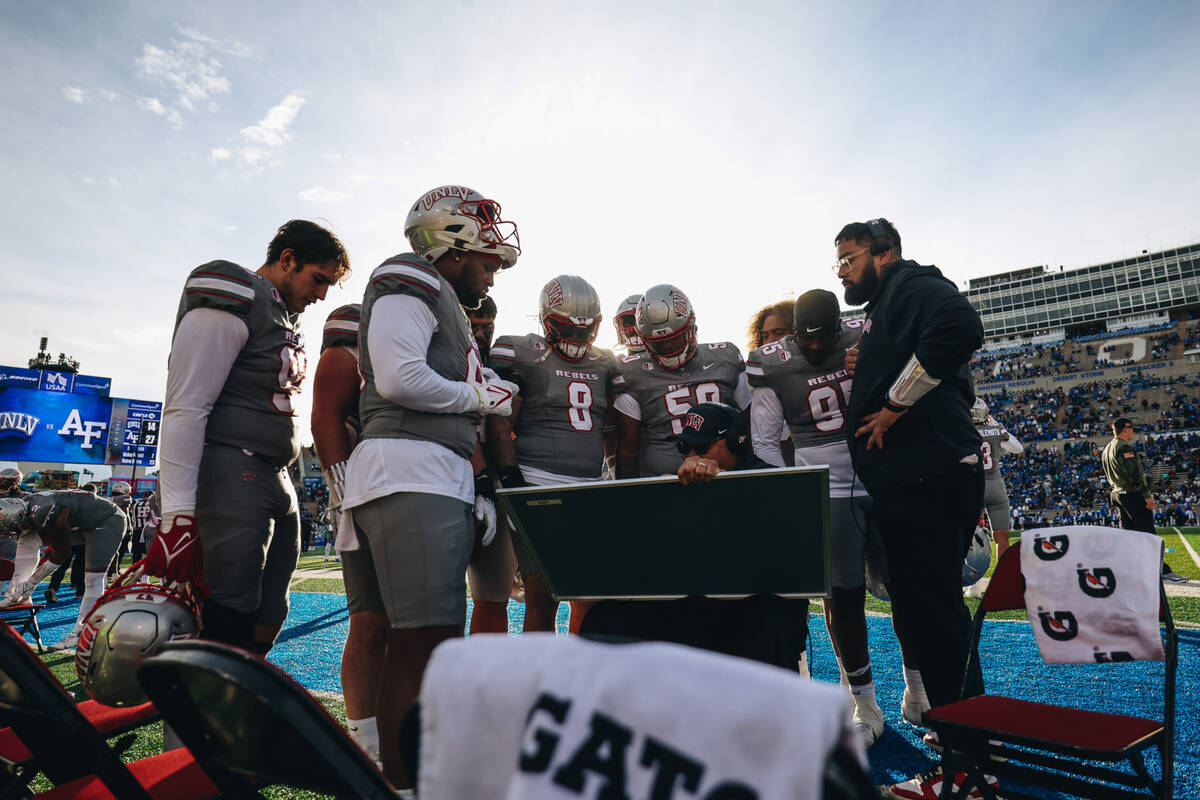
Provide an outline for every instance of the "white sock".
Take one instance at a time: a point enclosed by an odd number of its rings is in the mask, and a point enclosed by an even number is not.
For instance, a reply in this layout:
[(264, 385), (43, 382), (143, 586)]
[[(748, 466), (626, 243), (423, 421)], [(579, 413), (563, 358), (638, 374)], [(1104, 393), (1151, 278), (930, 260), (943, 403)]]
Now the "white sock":
[(373, 716), (357, 720), (347, 718), (347, 727), (350, 738), (373, 760), (379, 761), (379, 741), (376, 717)]
[(924, 687), (920, 671), (906, 667), (904, 669), (905, 685), (912, 691), (924, 693)]
[(856, 698), (860, 697), (873, 699), (875, 696), (875, 685), (873, 680), (862, 684), (855, 684), (851, 679), (860, 677), (868, 673), (871, 669), (869, 661), (867, 665), (857, 670), (849, 671), (845, 673), (849, 690), (852, 696)]
[(77, 620), (76, 627), (81, 627), (84, 619), (95, 603), (103, 593), (105, 588), (105, 572), (85, 572), (84, 581), (84, 591)]
[(801, 653), (798, 663), (798, 672), (803, 677), (811, 679), (811, 674), (808, 663), (807, 650)]
[(30, 577), (39, 560), (40, 542), (40, 537), (32, 533), (27, 533), (19, 537), (17, 551), (14, 561), (13, 583), (18, 585)]

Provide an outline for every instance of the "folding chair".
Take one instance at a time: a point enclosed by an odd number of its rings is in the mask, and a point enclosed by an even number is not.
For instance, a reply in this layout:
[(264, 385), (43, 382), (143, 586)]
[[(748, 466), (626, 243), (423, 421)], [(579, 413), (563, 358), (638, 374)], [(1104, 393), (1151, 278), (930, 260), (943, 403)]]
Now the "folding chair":
[(32, 633), (39, 654), (44, 652), (37, 615), (40, 610), (44, 608), (44, 604), (26, 603), (21, 605), (8, 607), (0, 610), (0, 618), (15, 628), (19, 627), (19, 633), (22, 637), (27, 633)]
[(147, 722), (156, 713), (150, 704), (127, 709), (111, 709), (95, 704), (78, 706), (48, 670), (7, 624), (0, 628), (0, 724), (10, 726), (0, 732), (0, 757), (9, 774), (4, 792), (24, 794), (29, 780), (40, 770), (56, 786), (38, 798), (129, 798), (133, 800), (204, 798), (217, 796), (217, 790), (186, 750), (176, 750), (125, 765), (104, 739)]
[[(1165, 626), (1164, 692), (1162, 720), (1066, 707), (995, 695), (981, 695), (926, 711), (925, 722), (937, 735), (943, 747), (942, 766), (945, 776), (965, 771), (966, 778), (955, 792), (952, 781), (944, 780), (942, 797), (964, 797), (975, 788), (989, 800), (996, 800), (996, 790), (985, 782), (984, 774), (1002, 779), (1000, 794), (1005, 798), (1035, 798), (1003, 782), (1003, 778), (1098, 800), (1125, 798), (1151, 798), (1170, 800), (1173, 793), (1173, 745), (1177, 638), (1166, 597), (1160, 585), (1160, 620)], [(973, 644), (980, 641), (984, 617), (991, 611), (1026, 610), (1019, 544), (1011, 546), (1000, 559), (973, 620)], [(1157, 780), (1147, 770), (1144, 752), (1157, 748), (1161, 765), (1161, 778)], [(1115, 768), (1124, 764), (1131, 772)]]
[(168, 643), (158, 655), (140, 664), (138, 678), (163, 716), (228, 798), (259, 797), (258, 789), (270, 785), (284, 785), (339, 797), (395, 799), (396, 794), (382, 774), (318, 702), (288, 676), (256, 654), (210, 641), (187, 640)]

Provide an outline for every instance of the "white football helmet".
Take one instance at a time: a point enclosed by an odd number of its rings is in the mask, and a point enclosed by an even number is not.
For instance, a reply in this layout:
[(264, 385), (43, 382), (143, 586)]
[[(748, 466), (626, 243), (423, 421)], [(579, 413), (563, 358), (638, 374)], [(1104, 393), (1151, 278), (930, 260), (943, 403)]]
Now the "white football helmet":
[(9, 494), (15, 491), (19, 490), (20, 485), (24, 478), (23, 474), (19, 469), (13, 468), (7, 468), (0, 471), (0, 494)]
[(595, 289), (582, 277), (570, 275), (561, 275), (554, 278), (543, 287), (539, 296), (539, 314), (547, 343), (555, 348), (563, 358), (573, 361), (584, 358), (597, 334), (602, 317), (599, 299)]
[(650, 288), (643, 295), (637, 306), (635, 318), (638, 331), (645, 349), (658, 364), (666, 369), (679, 369), (695, 354), (698, 344), (695, 317), (690, 301), (680, 289), (668, 284), (661, 284)]
[(989, 412), (989, 408), (982, 398), (976, 397), (970, 412), (974, 425), (983, 425), (987, 420)]
[(636, 308), (643, 296), (638, 294), (629, 296), (621, 301), (614, 316), (614, 320), (619, 344), (625, 347), (629, 353), (641, 353), (644, 349), (636, 323)]
[(964, 587), (973, 585), (985, 575), (991, 563), (992, 555), (992, 536), (990, 520), (985, 509), (979, 520), (972, 538), (971, 545), (964, 560), (962, 571), (962, 583)]
[(501, 219), (501, 208), (499, 204), (466, 187), (454, 185), (447, 185), (430, 190), (413, 205), (406, 218), (404, 231), (414, 251), (433, 263), (449, 249), (494, 254), (500, 256), (503, 268), (512, 267), (520, 254), (520, 246), (516, 223)]
[(129, 495), (133, 492), (130, 484), (123, 482), (117, 482), (112, 485), (111, 490), (111, 495)]
[(100, 598), (84, 620), (76, 648), (75, 673), (94, 700), (104, 705), (123, 707), (139, 705), (149, 699), (137, 680), (137, 667), (144, 660), (157, 654), (165, 643), (172, 640), (196, 638), (201, 630), (199, 602), (189, 585), (152, 584), (143, 580), (141, 568), (129, 568)]

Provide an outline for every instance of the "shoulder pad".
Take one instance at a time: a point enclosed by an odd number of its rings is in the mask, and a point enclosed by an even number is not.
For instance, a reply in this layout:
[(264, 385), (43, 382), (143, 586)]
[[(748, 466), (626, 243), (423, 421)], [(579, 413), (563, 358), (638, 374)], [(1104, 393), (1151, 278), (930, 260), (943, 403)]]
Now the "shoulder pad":
[(745, 363), (745, 371), (750, 387), (761, 387), (769, 385), (766, 374), (768, 366), (782, 361), (786, 361), (790, 354), (787, 351), (785, 339), (769, 343), (751, 351)]
[(226, 261), (212, 261), (194, 269), (189, 276), (184, 289), (184, 313), (197, 308), (213, 308), (243, 317), (248, 315), (253, 306), (255, 298), (255, 281), (260, 280), (257, 276), (239, 265)]
[(357, 347), (359, 331), (361, 308), (361, 304), (356, 303), (344, 305), (336, 309), (327, 317), (323, 330), (321, 348), (321, 352), (330, 347), (342, 346)]
[(725, 342), (703, 343), (702, 347), (714, 352), (719, 358), (736, 363), (740, 367), (744, 366), (744, 361), (740, 351), (737, 345), (731, 342), (725, 341)]
[(498, 371), (502, 369), (510, 369), (515, 364), (517, 357), (517, 343), (521, 337), (507, 335), (498, 337), (491, 346), (489, 357), (489, 366)]
[(30, 521), (36, 528), (45, 529), (52, 525), (57, 520), (62, 508), (55, 502), (55, 498), (48, 493), (37, 493), (26, 500)]
[(441, 291), (441, 276), (428, 260), (415, 254), (409, 253), (396, 256), (382, 263), (372, 274), (369, 282), (376, 295), (405, 294), (417, 297), (436, 310)]

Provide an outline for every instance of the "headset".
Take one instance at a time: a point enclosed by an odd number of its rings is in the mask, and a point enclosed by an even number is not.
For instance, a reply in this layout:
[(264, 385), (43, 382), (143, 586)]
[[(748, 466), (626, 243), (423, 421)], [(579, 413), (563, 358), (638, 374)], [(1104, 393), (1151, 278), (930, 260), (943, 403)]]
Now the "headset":
[(873, 240), (870, 250), (870, 255), (878, 255), (894, 248), (889, 230), (892, 227), (890, 222), (884, 218), (876, 218), (869, 220), (865, 223)]

